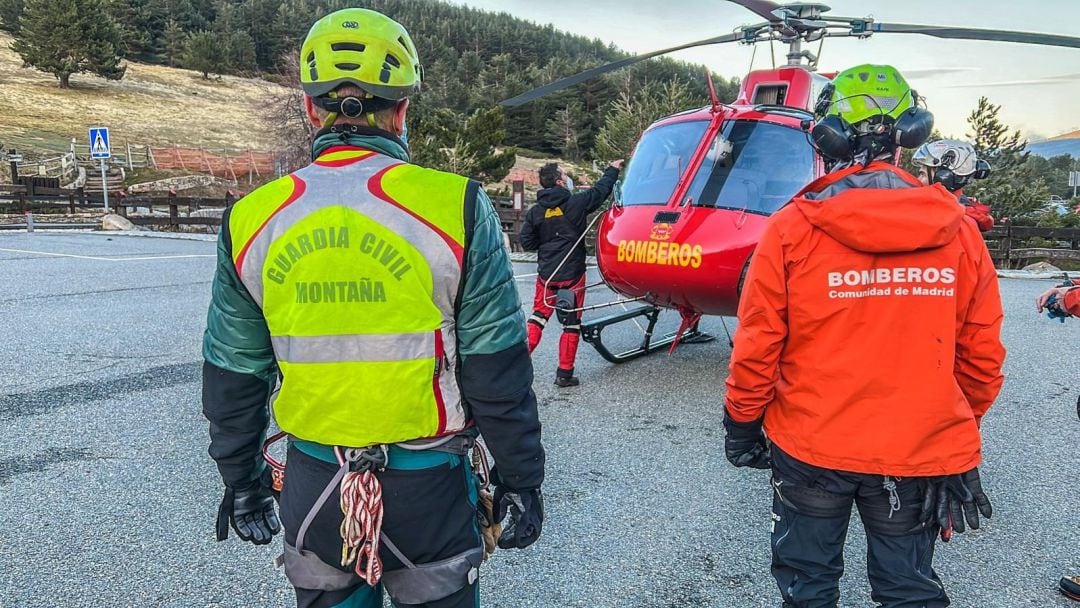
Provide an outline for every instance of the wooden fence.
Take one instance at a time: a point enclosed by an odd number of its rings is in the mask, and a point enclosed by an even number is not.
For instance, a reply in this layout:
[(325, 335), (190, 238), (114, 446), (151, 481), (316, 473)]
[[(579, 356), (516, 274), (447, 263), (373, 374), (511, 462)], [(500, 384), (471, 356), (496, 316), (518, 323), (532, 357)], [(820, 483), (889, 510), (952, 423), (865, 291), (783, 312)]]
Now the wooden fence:
[(70, 152), (53, 157), (16, 163), (16, 170), (19, 177), (45, 177), (58, 179), (61, 184), (70, 184), (79, 178), (79, 163), (75, 155)]
[(1051, 228), (1005, 225), (996, 227), (984, 235), (989, 251), (997, 266), (1001, 268), (1021, 268), (1035, 262), (1047, 260), (1052, 263), (1056, 261), (1080, 261), (1080, 228)]
[[(110, 211), (126, 217), (136, 225), (161, 225), (173, 227), (183, 225), (220, 225), (220, 216), (194, 217), (189, 214), (202, 209), (224, 208), (235, 199), (227, 194), (224, 198), (163, 196), (113, 196), (109, 199)], [(81, 212), (99, 210), (104, 207), (104, 200), (99, 193), (88, 193), (82, 189), (70, 190), (50, 188), (31, 188), (0, 184), (0, 213), (70, 214), (75, 215)], [(155, 210), (161, 208), (167, 209), (168, 215), (156, 215)], [(131, 213), (137, 209), (145, 209), (150, 213), (144, 214)], [(181, 208), (189, 215), (181, 215)]]
[[(1031, 263), (1044, 260), (1080, 262), (1080, 228), (1048, 228), (1006, 225), (996, 227), (984, 235), (989, 250), (996, 265), (1001, 268), (1021, 268)], [(114, 196), (110, 196), (110, 205), (117, 213), (127, 216), (134, 224), (174, 226), (184, 225), (220, 225), (220, 217), (197, 217), (190, 215), (200, 209), (224, 208), (234, 200), (229, 194), (222, 198), (166, 196)], [(75, 214), (81, 210), (101, 209), (105, 204), (99, 194), (89, 194), (82, 189), (71, 190), (4, 184), (0, 184), (0, 213), (62, 213)], [(494, 198), (494, 202), (503, 230), (510, 239), (512, 250), (521, 251), (518, 236), (524, 221), (526, 211), (513, 209), (511, 199)], [(152, 212), (157, 208), (168, 209), (168, 215), (156, 215)], [(586, 238), (590, 249), (595, 240), (594, 234)], [(150, 210), (149, 214), (133, 213), (140, 208)]]

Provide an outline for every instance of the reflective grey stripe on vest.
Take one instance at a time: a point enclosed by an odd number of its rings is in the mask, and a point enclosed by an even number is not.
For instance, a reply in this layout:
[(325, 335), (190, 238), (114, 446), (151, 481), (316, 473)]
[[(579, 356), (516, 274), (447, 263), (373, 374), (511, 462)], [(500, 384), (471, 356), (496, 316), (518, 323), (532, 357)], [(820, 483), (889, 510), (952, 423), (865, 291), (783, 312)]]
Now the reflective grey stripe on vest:
[(433, 331), (409, 334), (358, 334), (327, 336), (272, 336), (273, 349), (278, 359), (290, 363), (319, 363), (363, 361), (368, 362), (412, 360), (432, 358), (435, 351), (435, 337)]
[[(269, 249), (273, 242), (306, 217), (326, 207), (346, 207), (395, 232), (421, 252), (430, 268), (433, 282), (432, 298), (443, 317), (442, 329), (445, 358), (448, 364), (439, 378), (446, 418), (446, 432), (453, 432), (465, 428), (466, 420), (456, 373), (457, 347), (454, 314), (461, 274), (459, 262), (442, 237), (422, 222), (403, 210), (377, 197), (367, 189), (368, 181), (380, 171), (403, 163), (387, 156), (376, 155), (344, 167), (325, 167), (312, 164), (294, 174), (305, 183), (305, 191), (297, 200), (274, 215), (251, 241), (242, 264), (241, 280), (259, 306), (264, 304), (263, 280)], [(321, 337), (334, 341), (325, 352), (319, 353), (316, 346), (298, 343), (296, 336), (272, 336), (275, 355), (282, 361), (298, 363), (309, 362), (378, 361), (390, 351), (381, 346), (369, 346), (380, 351), (368, 354), (370, 336), (350, 336)], [(417, 344), (411, 344), (394, 355), (402, 354), (401, 360), (434, 356), (434, 334), (423, 338), (428, 349), (422, 357), (410, 356), (419, 352)], [(308, 359), (290, 359), (279, 351), (279, 345), (289, 348), (294, 357), (308, 357)]]

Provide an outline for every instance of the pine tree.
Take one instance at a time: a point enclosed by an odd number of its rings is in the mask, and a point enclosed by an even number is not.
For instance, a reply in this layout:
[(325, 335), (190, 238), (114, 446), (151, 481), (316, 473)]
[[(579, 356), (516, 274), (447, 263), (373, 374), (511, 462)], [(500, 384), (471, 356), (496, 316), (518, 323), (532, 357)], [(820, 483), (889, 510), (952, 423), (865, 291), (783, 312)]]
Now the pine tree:
[(504, 115), (500, 107), (494, 107), (488, 110), (476, 110), (466, 122), (462, 134), (468, 140), (463, 150), (470, 163), (463, 174), (484, 183), (490, 183), (502, 180), (514, 165), (516, 158), (516, 149), (511, 147), (499, 151), (496, 147), (503, 144), (506, 136)]
[(310, 26), (317, 18), (317, 9), (311, 0), (284, 0), (277, 9), (271, 29), (271, 49), (272, 64), (280, 59), (283, 54), (289, 52), (297, 52)]
[(243, 31), (235, 31), (227, 37), (227, 54), (225, 58), (225, 64), (230, 72), (237, 73), (248, 73), (256, 69), (256, 48), (251, 36)]
[(277, 57), (278, 44), (274, 37), (274, 26), (276, 14), (283, 0), (243, 0), (238, 7), (237, 14), (238, 20), (243, 23), (243, 28), (252, 41), (255, 61), (259, 68), (266, 69), (271, 69)]
[(54, 75), (58, 79), (60, 88), (70, 88), (70, 75), (78, 73), (92, 73), (111, 80), (120, 80), (128, 67), (120, 64), (121, 33), (108, 17), (103, 0), (28, 0), (20, 20), (20, 30), (12, 46), (26, 64)]
[(1044, 206), (1049, 197), (1050, 192), (1045, 182), (1026, 161), (1029, 154), (1026, 150), (1027, 143), (1017, 129), (1010, 134), (1009, 127), (999, 119), (1000, 106), (991, 103), (986, 97), (982, 97), (968, 119), (972, 131), (969, 135), (980, 158), (987, 160), (993, 169), (988, 179), (974, 182), (966, 189), (967, 193), (990, 205), (995, 217), (1015, 220), (1031, 214)]
[(167, 65), (174, 67), (180, 65), (184, 55), (186, 42), (185, 35), (178, 22), (174, 19), (170, 19), (167, 24), (163, 37), (163, 49)]
[(631, 95), (627, 92), (622, 92), (612, 104), (605, 121), (596, 138), (594, 154), (599, 158), (606, 159), (627, 158), (643, 128), (640, 113)]
[(214, 32), (200, 31), (188, 35), (186, 40), (182, 66), (202, 73), (202, 78), (207, 81), (211, 73), (220, 74), (225, 72), (228, 66), (226, 50)]
[(13, 33), (17, 33), (19, 29), (19, 18), (24, 9), (24, 0), (0, 0), (0, 30), (5, 30)]
[(444, 108), (417, 116), (411, 115), (409, 138), (412, 160), (418, 164), (470, 177), (484, 183), (498, 182), (505, 177), (513, 166), (516, 158), (516, 148), (497, 149), (506, 137), (504, 123), (505, 119), (500, 107), (486, 110), (477, 110), (471, 115), (466, 117)]
[(556, 112), (553, 118), (549, 119), (547, 123), (547, 130), (549, 141), (558, 151), (562, 158), (576, 161), (581, 158), (581, 149), (580, 144), (583, 119), (587, 118), (580, 102), (573, 101), (564, 108)]
[(127, 57), (138, 55), (145, 52), (149, 44), (147, 33), (142, 27), (139, 0), (105, 0), (109, 16), (120, 32), (120, 50), (122, 56)]
[(701, 103), (678, 78), (659, 85), (656, 81), (648, 83), (642, 90), (632, 90), (633, 82), (627, 74), (627, 84), (613, 103), (605, 121), (596, 138), (595, 155), (598, 159), (611, 160), (629, 157), (641, 133), (652, 123), (661, 117), (691, 108)]

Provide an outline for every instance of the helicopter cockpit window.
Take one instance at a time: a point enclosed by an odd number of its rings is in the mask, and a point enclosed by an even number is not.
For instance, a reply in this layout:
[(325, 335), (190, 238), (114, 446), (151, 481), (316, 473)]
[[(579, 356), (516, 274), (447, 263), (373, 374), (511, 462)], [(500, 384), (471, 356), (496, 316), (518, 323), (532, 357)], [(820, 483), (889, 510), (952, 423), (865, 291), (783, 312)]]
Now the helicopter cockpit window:
[(664, 205), (669, 201), (681, 175), (687, 168), (690, 160), (708, 127), (708, 122), (696, 120), (676, 123), (654, 129), (644, 134), (629, 163), (620, 185), (619, 200), (622, 205)]
[(730, 121), (725, 124), (711, 146), (688, 192), (692, 205), (739, 210), (762, 214), (771, 214), (788, 202), (792, 196), (813, 179), (815, 162), (813, 152), (804, 133), (797, 129), (760, 121)]

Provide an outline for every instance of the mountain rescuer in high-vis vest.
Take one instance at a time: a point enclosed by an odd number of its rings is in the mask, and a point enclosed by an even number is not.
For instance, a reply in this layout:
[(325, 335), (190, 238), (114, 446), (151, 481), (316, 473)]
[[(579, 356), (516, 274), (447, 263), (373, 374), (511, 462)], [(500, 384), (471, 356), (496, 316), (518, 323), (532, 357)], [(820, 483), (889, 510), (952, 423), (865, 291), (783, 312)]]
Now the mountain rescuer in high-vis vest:
[(837, 607), (844, 548), (853, 502), (866, 529), (868, 574), (874, 603), (884, 608), (942, 608), (950, 603), (932, 562), (936, 537), (979, 527), (979, 516), (989, 517), (992, 509), (980, 483), (981, 421), (1001, 389), (1004, 349), (999, 337), (1003, 314), (995, 270), (977, 226), (943, 185), (925, 186), (895, 165), (898, 147), (917, 148), (932, 131), (932, 119), (898, 71), (888, 66), (861, 65), (838, 74), (819, 99), (811, 138), (830, 166), (830, 173), (805, 187), (790, 203), (772, 216), (754, 252), (741, 298), (726, 395), (726, 456), (736, 466), (771, 468), (773, 489), (772, 572), (787, 608)]
[[(557, 312), (557, 317), (564, 327), (559, 344), (559, 354), (555, 385), (560, 388), (577, 386), (581, 383), (574, 373), (575, 361), (581, 335), (581, 313), (577, 310), (558, 312), (559, 308), (578, 309), (584, 305), (586, 286), (586, 250), (583, 237), (588, 228), (588, 216), (597, 210), (611, 194), (624, 162), (620, 160), (612, 163), (592, 188), (576, 193), (571, 179), (557, 163), (548, 163), (538, 171), (541, 188), (537, 195), (537, 203), (527, 213), (519, 235), (521, 246), (528, 251), (537, 251), (538, 267), (533, 313), (528, 320), (528, 343), (530, 353), (538, 346), (545, 327), (553, 312)], [(560, 303), (560, 291), (564, 300)]]
[(995, 223), (990, 211), (990, 207), (963, 193), (963, 189), (973, 180), (988, 178), (992, 169), (987, 161), (979, 158), (975, 149), (970, 143), (951, 139), (943, 139), (926, 143), (919, 147), (912, 156), (912, 161), (919, 170), (916, 176), (923, 185), (939, 183), (955, 194), (968, 216), (975, 220), (981, 231), (985, 232), (991, 230)]
[[(487, 549), (485, 540), (504, 548), (526, 548), (540, 537), (544, 512), (541, 491), (545, 463), (522, 312), (497, 215), (478, 182), (410, 164), (404, 134), (409, 98), (421, 85), (421, 62), (408, 32), (398, 23), (370, 9), (343, 9), (314, 23), (299, 53), (306, 115), (318, 129), (309, 166), (260, 188), (239, 201), (224, 214), (204, 348), (203, 409), (210, 422), (210, 451), (227, 486), (218, 516), (218, 539), (227, 537), (230, 525), (242, 540), (264, 545), (284, 528), (284, 567), (302, 608), (381, 608), (384, 589), (395, 605), (452, 608), (479, 606), (478, 569)], [(289, 440), (284, 471), (268, 468), (260, 452), (271, 416)], [(488, 479), (478, 433), (493, 457), (494, 506), (484, 507), (473, 461)], [(280, 487), (280, 524), (272, 494)], [(508, 512), (510, 516), (500, 535), (496, 529)]]

